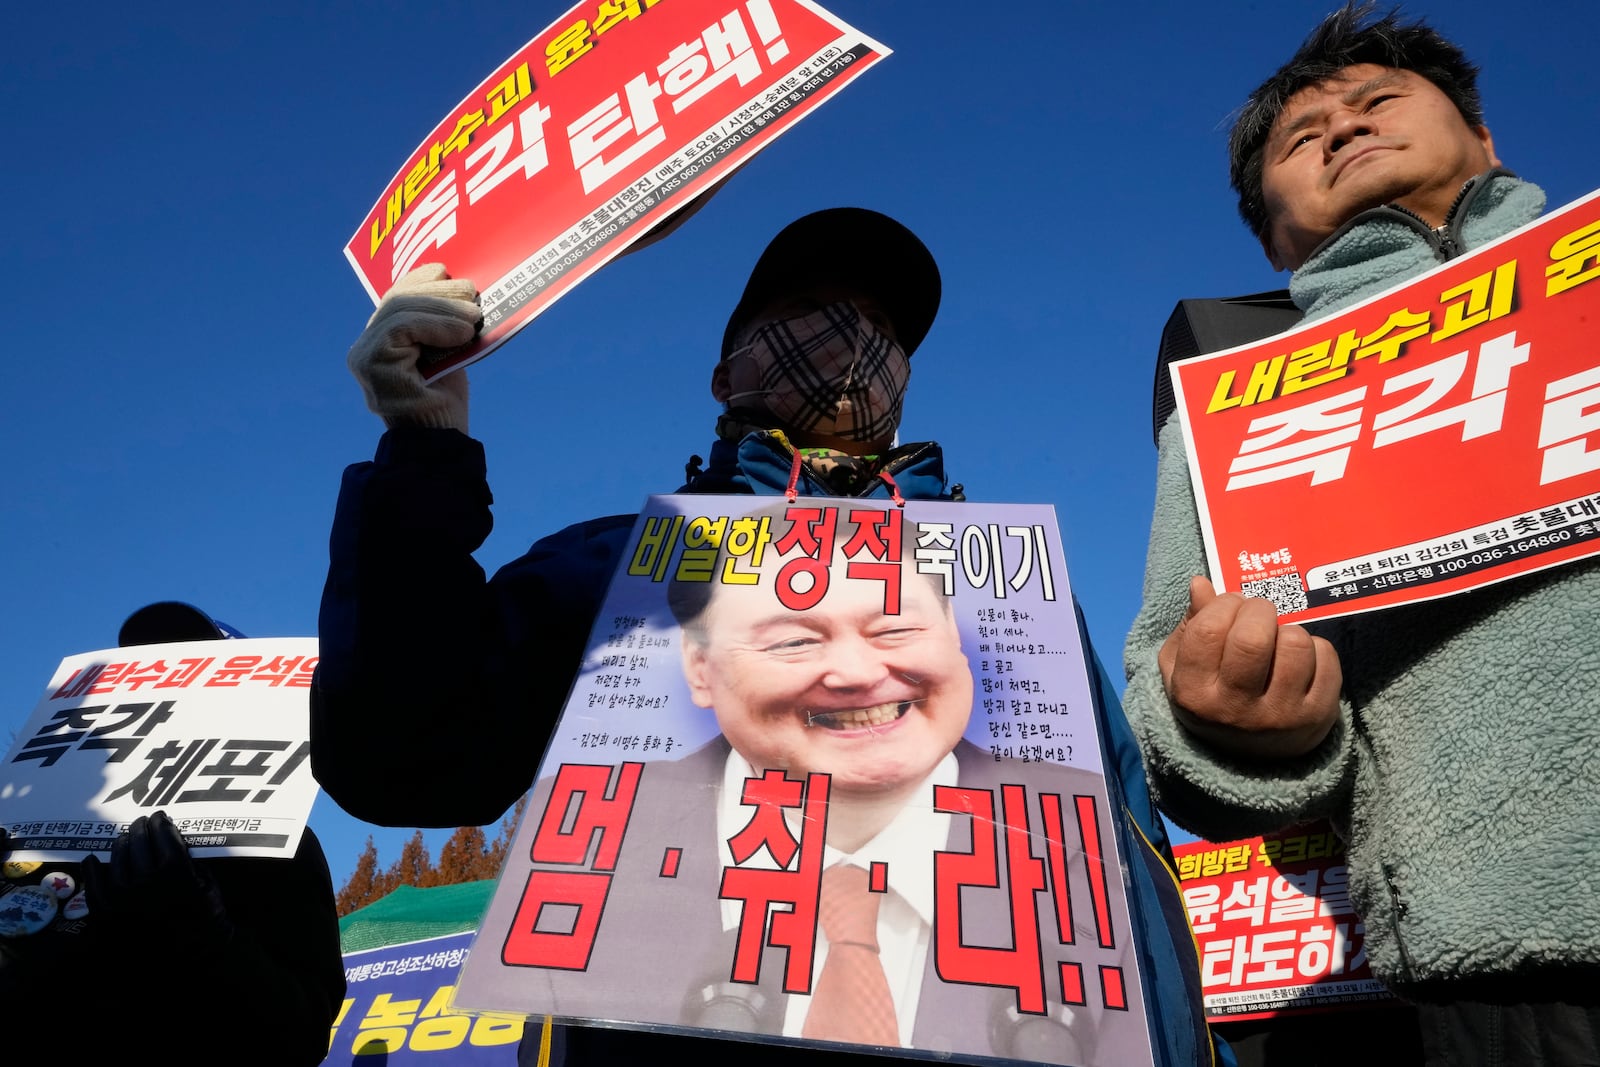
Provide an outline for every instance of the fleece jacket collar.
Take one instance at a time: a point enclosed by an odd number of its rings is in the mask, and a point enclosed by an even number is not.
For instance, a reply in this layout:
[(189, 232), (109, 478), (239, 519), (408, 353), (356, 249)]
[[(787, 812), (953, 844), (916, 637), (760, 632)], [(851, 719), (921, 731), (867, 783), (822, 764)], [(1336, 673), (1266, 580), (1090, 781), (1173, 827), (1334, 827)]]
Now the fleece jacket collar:
[(1304, 311), (1307, 320), (1319, 318), (1360, 302), (1393, 286), (1395, 278), (1409, 278), (1500, 237), (1540, 217), (1546, 197), (1540, 188), (1498, 167), (1466, 182), (1440, 228), (1430, 228), (1418, 215), (1393, 204), (1359, 213), (1322, 243), (1292, 277), (1289, 289), (1294, 303)]

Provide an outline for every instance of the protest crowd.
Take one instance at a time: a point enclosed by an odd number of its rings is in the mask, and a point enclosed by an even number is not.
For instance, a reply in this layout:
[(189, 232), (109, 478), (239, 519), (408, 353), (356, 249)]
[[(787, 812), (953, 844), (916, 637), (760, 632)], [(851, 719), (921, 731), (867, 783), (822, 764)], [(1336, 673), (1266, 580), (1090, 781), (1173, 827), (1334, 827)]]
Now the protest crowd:
[[(647, 974), (651, 1028), (528, 1022), (514, 1059), (532, 1067), (665, 1060), (743, 1064), (759, 1034), (761, 1063), (859, 1062), (908, 1051), (1044, 1064), (1322, 1064), (1343, 1031), (1366, 1026), (1379, 1064), (1600, 1064), (1600, 904), (1586, 858), (1600, 834), (1599, 717), (1579, 698), (1600, 682), (1600, 566), (1580, 560), (1447, 597), (1296, 624), (1270, 598), (1216, 591), (1180, 404), (1158, 414), (1158, 462), (1143, 603), (1123, 651), (1127, 686), (1121, 699), (1077, 618), (1099, 770), (1003, 762), (967, 739), (983, 691), (944, 586), (907, 565), (891, 611), (845, 558), (866, 534), (825, 523), (816, 500), (844, 501), (852, 524), (881, 526), (895, 563), (923, 546), (894, 513), (923, 502), (972, 505), (954, 475), (982, 482), (933, 441), (899, 440), (916, 353), (936, 325), (944, 285), (933, 250), (882, 211), (846, 205), (803, 215), (778, 228), (737, 293), (690, 293), (722, 330), (686, 343), (710, 378), (709, 446), (678, 485), (639, 483), (643, 493), (756, 498), (740, 516), (770, 540), (767, 563), (710, 541), (707, 573), (743, 573), (748, 584), (665, 582), (685, 685), (712, 739), (572, 786), (541, 758), (593, 661), (614, 577), (639, 564), (638, 514), (601, 516), (545, 533), (490, 575), (475, 557), (493, 528), (486, 448), (469, 433), (468, 370), (431, 375), (432, 362), (470, 347), (485, 328), (485, 284), (423, 259), (386, 290), (346, 357), (367, 406), (384, 424), (373, 458), (346, 467), (335, 504), (309, 706), (309, 765), (320, 788), (348, 814), (383, 827), (448, 827), (492, 824), (531, 791), (527, 817), (613, 854), (605, 933), (578, 965), (539, 980), (577, 1018), (604, 1018), (615, 988)], [(1328, 16), (1242, 104), (1228, 139), (1228, 172), (1246, 228), (1289, 282), (1272, 318), (1208, 300), (1227, 340), (1191, 329), (1186, 356), (1234, 346), (1348, 310), (1539, 220), (1546, 196), (1498, 156), (1468, 54), (1427, 22), (1350, 4)], [(64, 1033), (84, 1002), (120, 1032), (138, 1032), (175, 1002), (193, 1022), (162, 1031), (161, 1054), (173, 1062), (318, 1064), (348, 1006), (328, 862), (309, 828), (285, 857), (195, 858), (164, 810), (117, 835), (106, 860), (7, 862), (0, 906), (0, 991), (7, 1018)], [(1369, 966), (1397, 1000), (1245, 1024), (1208, 1024), (1201, 962), (1166, 822), (1221, 843), (1325, 821), (1340, 843)], [(1019, 1012), (1005, 983), (955, 983), (942, 974), (940, 892), (898, 857), (978, 853), (981, 833), (910, 798), (1011, 791), (1036, 807), (1072, 795), (1103, 836), (1027, 884), (1014, 863), (994, 883), (1046, 924), (1065, 903), (1102, 899), (1094, 859), (1108, 853), (1117, 897), (1096, 921), (1126, 938), (1091, 950), (1106, 1009), (1079, 1001)], [(740, 789), (832, 776), (815, 908), (819, 950), (809, 996), (776, 987), (776, 964), (742, 985), (717, 970), (738, 941), (720, 845), (741, 835)], [(133, 612), (117, 638), (120, 647), (242, 636), (191, 605), (162, 602)], [(765, 591), (786, 581), (778, 549), (815, 538), (814, 599), (776, 612)], [(626, 793), (633, 812), (619, 849), (588, 803)], [(684, 797), (709, 798), (697, 831), (711, 847), (677, 856)], [(262, 1044), (237, 1043), (238, 1004), (275, 1020)], [(1009, 937), (967, 926), (956, 917), (956, 941)], [(1514, 880), (1477, 880), (1462, 869), (1517, 872)], [(576, 830), (565, 829), (569, 794), (580, 794)], [(1139, 1004), (1114, 1003), (1125, 980)]]

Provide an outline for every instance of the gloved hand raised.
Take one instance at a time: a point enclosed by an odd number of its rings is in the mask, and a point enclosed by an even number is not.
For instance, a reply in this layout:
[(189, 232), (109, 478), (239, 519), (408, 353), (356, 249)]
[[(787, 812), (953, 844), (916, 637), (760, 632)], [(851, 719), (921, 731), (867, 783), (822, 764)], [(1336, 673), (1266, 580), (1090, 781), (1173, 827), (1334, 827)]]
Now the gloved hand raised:
[(129, 948), (154, 947), (201, 951), (226, 941), (233, 929), (218, 889), (212, 879), (192, 861), (182, 837), (164, 811), (139, 817), (113, 842), (109, 865), (90, 855), (81, 866), (91, 919)]
[(347, 364), (363, 388), (369, 409), (380, 416), (388, 427), (409, 426), (468, 429), (468, 382), (464, 371), (456, 371), (429, 382), (424, 380), (417, 364), (425, 349), (451, 350), (472, 341), (483, 319), (474, 284), (466, 279), (450, 279), (441, 264), (425, 264), (402, 276), (384, 297), (348, 355)]

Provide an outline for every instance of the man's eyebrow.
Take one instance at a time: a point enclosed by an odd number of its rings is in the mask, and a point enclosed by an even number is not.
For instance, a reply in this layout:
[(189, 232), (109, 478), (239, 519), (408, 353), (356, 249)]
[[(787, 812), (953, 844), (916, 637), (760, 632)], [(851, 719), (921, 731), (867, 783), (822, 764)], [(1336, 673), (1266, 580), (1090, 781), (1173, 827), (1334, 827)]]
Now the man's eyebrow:
[[(1352, 107), (1365, 97), (1379, 90), (1401, 84), (1405, 81), (1404, 71), (1388, 70), (1348, 90), (1340, 96), (1339, 101), (1342, 107)], [(1268, 139), (1268, 146), (1274, 146), (1282, 142), (1286, 137), (1319, 120), (1327, 109), (1320, 107), (1311, 107), (1301, 112), (1296, 118), (1271, 132)]]
[(1401, 84), (1406, 80), (1404, 72), (1399, 70), (1388, 70), (1345, 92), (1340, 99), (1345, 107), (1353, 106), (1363, 98), (1379, 90)]
[(805, 613), (785, 608), (779, 608), (749, 620), (745, 624), (745, 635), (753, 638), (775, 629), (786, 626), (797, 626), (810, 631), (820, 631), (821, 627)]

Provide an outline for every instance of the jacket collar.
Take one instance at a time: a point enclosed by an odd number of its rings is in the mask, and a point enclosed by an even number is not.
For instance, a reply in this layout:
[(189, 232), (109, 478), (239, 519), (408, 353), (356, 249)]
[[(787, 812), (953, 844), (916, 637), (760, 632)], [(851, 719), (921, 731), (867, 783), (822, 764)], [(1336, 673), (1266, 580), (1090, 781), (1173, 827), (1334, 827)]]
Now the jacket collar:
[(1294, 302), (1310, 320), (1343, 309), (1535, 220), (1544, 211), (1544, 191), (1500, 167), (1466, 181), (1442, 224), (1436, 230), (1410, 211), (1393, 204), (1367, 210), (1355, 216), (1326, 239), (1291, 278), (1289, 289)]
[[(707, 469), (693, 474), (679, 492), (773, 495), (785, 493), (793, 466), (794, 450), (780, 434), (759, 430), (734, 441), (719, 439), (712, 446)], [(893, 479), (904, 499), (948, 499), (942, 450), (936, 442), (919, 442), (900, 446), (885, 454), (880, 465)], [(840, 496), (839, 490), (824, 483), (808, 465), (802, 465), (797, 491), (804, 496)], [(891, 498), (890, 486), (880, 479), (874, 479), (866, 489), (853, 495), (863, 499)]]

